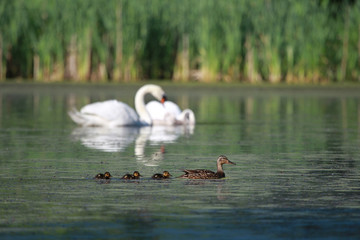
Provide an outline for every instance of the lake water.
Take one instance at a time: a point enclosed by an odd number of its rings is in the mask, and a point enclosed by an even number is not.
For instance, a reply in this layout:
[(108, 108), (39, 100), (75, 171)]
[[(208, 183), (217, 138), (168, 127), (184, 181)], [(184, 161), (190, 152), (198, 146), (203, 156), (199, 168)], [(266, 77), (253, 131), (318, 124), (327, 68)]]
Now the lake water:
[[(91, 102), (115, 98), (134, 106), (133, 97), (139, 85), (90, 86), (86, 85), (33, 85), (1, 84), (0, 89), (0, 239), (9, 239), (177, 239), (360, 239), (360, 88), (252, 87), (208, 87), (163, 85), (169, 99), (178, 103), (181, 108), (192, 108), (198, 120), (195, 128), (165, 128), (157, 127), (104, 129), (100, 128), (78, 128), (66, 114), (72, 106), (80, 107)], [(205, 168), (215, 170), (217, 156), (223, 154), (238, 165), (224, 165), (226, 178), (222, 180), (189, 180), (176, 178), (184, 168)], [(141, 180), (123, 182), (120, 178), (123, 174), (137, 170), (144, 176)], [(167, 170), (174, 176), (171, 180), (159, 181), (151, 180), (150, 175)], [(110, 171), (114, 178), (109, 181), (93, 180), (96, 173)]]

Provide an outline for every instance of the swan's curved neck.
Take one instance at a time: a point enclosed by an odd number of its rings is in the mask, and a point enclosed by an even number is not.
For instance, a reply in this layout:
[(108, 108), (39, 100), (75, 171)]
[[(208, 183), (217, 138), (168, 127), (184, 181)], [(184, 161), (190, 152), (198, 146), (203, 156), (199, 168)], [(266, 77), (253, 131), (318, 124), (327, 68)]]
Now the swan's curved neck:
[(152, 121), (150, 115), (146, 109), (145, 105), (145, 101), (144, 99), (146, 94), (150, 93), (150, 91), (145, 87), (141, 87), (137, 92), (135, 96), (135, 108), (139, 116), (141, 121), (146, 123), (147, 124), (152, 125)]

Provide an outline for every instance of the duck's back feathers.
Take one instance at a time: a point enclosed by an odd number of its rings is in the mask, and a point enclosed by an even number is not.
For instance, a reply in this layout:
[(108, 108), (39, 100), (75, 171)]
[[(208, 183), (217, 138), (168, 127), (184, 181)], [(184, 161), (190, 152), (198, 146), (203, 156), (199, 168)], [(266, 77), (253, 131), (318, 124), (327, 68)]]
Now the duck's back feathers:
[(100, 173), (98, 174), (93, 178), (96, 179), (104, 179), (104, 174)]
[(141, 176), (139, 172), (138, 171), (134, 171), (134, 173), (132, 174), (128, 174), (130, 173), (125, 174), (121, 179), (127, 179), (125, 180), (134, 179), (140, 179), (140, 175)]
[(215, 174), (215, 172), (211, 171), (212, 170), (202, 169), (196, 169), (192, 170), (186, 169), (182, 171), (186, 172), (184, 173), (187, 174)]
[(181, 175), (180, 178), (195, 179), (215, 179), (224, 178), (225, 176), (224, 172), (214, 172), (210, 170), (202, 169), (197, 169), (193, 170), (185, 169), (187, 170), (183, 170), (185, 174)]
[(132, 179), (132, 175), (128, 173), (124, 175), (121, 179)]
[(94, 178), (97, 179), (110, 179), (112, 177), (110, 173), (108, 172), (103, 173), (105, 174), (100, 173), (95, 176)]
[(158, 173), (157, 173), (152, 176), (152, 179), (167, 179), (171, 177), (172, 176), (168, 171), (164, 171), (162, 174)]
[(159, 173), (157, 173), (153, 175), (152, 178), (153, 179), (163, 179), (163, 175)]

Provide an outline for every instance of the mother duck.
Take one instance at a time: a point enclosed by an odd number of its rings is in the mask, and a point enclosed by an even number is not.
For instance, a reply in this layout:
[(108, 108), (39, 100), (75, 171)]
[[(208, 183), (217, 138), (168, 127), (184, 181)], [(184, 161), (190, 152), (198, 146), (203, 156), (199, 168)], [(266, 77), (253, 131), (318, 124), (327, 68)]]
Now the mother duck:
[(224, 178), (225, 176), (222, 165), (225, 164), (229, 164), (236, 165), (236, 164), (230, 161), (226, 156), (222, 155), (220, 155), (217, 160), (217, 172), (214, 172), (210, 170), (203, 169), (187, 170), (182, 170), (186, 173), (182, 175), (181, 174), (180, 178), (195, 179), (217, 179)]

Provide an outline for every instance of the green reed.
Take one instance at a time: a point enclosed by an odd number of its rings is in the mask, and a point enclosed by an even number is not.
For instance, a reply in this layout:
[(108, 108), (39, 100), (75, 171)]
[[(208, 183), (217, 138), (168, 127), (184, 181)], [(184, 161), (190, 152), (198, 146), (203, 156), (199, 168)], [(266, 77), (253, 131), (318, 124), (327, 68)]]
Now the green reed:
[(345, 81), (360, 81), (360, 1), (302, 1), (290, 0), (282, 1), (268, 0), (250, 1), (230, 0), (226, 1), (204, 0), (163, 1), (159, 0), (99, 0), (95, 1), (65, 0), (46, 1), (42, 0), (5, 0), (0, 2), (0, 79), (13, 78), (23, 78), (32, 81), (101, 81), (126, 82), (144, 79), (160, 79), (178, 81), (230, 82), (311, 83)]

